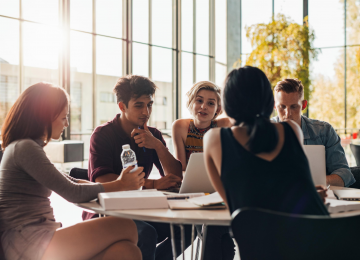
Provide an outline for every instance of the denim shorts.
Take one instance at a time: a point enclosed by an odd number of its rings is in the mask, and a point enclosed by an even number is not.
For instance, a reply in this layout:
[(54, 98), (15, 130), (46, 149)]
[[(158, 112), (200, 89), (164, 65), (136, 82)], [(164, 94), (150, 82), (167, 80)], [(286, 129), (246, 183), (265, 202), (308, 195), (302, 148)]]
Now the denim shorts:
[(61, 227), (61, 223), (50, 220), (43, 218), (29, 224), (17, 226), (17, 227), (7, 230), (3, 233), (1, 238), (4, 254), (7, 260), (41, 260), (44, 253), (54, 234), (55, 230)]

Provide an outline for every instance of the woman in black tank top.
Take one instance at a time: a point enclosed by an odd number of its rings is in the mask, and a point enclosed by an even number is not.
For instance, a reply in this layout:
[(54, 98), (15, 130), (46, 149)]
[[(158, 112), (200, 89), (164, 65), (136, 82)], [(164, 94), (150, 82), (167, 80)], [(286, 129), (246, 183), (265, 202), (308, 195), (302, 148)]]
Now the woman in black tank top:
[(210, 130), (205, 136), (204, 141), (205, 160), (210, 177), (215, 187), (227, 203), (231, 213), (239, 208), (248, 207), (255, 207), (290, 213), (301, 214), (328, 215), (327, 209), (317, 192), (311, 177), (309, 165), (301, 144), (302, 132), (299, 126), (295, 122), (271, 123), (269, 119), (273, 110), (274, 100), (270, 84), (264, 73), (258, 68), (247, 66), (233, 71), (226, 78), (223, 98), (224, 102), (224, 108), (228, 116), (235, 122), (233, 127)]

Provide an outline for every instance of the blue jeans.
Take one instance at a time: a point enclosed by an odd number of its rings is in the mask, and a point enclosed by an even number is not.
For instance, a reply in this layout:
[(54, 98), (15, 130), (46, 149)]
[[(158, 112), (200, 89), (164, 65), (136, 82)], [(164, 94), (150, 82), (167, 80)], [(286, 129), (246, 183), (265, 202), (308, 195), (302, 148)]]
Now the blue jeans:
[[(165, 223), (134, 221), (136, 223), (138, 231), (138, 246), (142, 252), (143, 260), (172, 260), (173, 258), (171, 243), (170, 225)], [(174, 232), (176, 249), (177, 257), (182, 253), (181, 248), (181, 237), (180, 228), (174, 225)], [(184, 225), (185, 237), (185, 249), (191, 244), (191, 225)], [(159, 244), (156, 248), (156, 246), (159, 242)]]

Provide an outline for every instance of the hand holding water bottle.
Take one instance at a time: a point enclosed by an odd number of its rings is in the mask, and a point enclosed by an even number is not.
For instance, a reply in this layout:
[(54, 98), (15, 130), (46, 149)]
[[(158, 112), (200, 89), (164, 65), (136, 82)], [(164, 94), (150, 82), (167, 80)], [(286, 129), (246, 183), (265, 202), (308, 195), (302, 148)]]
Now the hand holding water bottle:
[(143, 167), (137, 167), (137, 169), (136, 170), (134, 165), (130, 166), (127, 166), (129, 167), (123, 169), (120, 175), (117, 179), (118, 180), (119, 180), (121, 184), (122, 190), (137, 190), (142, 187), (145, 183), (145, 179), (144, 178), (145, 174), (143, 171)]
[(129, 144), (127, 144), (122, 146), (123, 150), (121, 154), (121, 159), (123, 167), (123, 169), (118, 179), (122, 182), (123, 189), (126, 190), (134, 190), (139, 189), (143, 186), (145, 182), (144, 178), (145, 174), (143, 171), (143, 167), (138, 167), (137, 164), (135, 152), (131, 149)]

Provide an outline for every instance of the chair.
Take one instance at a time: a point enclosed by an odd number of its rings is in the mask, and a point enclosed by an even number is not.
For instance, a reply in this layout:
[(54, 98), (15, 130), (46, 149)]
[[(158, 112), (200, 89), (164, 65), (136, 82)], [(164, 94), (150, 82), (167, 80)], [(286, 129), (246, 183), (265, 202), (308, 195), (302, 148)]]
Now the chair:
[(86, 169), (80, 168), (76, 168), (76, 167), (71, 169), (69, 175), (74, 178), (78, 179), (89, 180), (88, 175), (88, 170)]
[(356, 181), (355, 183), (348, 187), (352, 188), (355, 188), (360, 189), (360, 167), (350, 167), (350, 169)]
[(239, 247), (240, 255), (241, 260), (258, 259), (256, 260), (269, 259), (324, 259), (328, 260), (335, 259), (360, 259), (359, 240), (358, 235), (360, 231), (360, 215), (356, 216), (346, 217), (312, 216), (308, 215), (296, 215), (255, 208), (239, 209), (232, 214), (232, 221), (231, 225), (233, 234)]
[(355, 158), (356, 163), (358, 167), (359, 166), (360, 168), (360, 145), (354, 144), (350, 144), (350, 148)]

